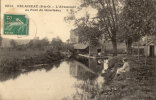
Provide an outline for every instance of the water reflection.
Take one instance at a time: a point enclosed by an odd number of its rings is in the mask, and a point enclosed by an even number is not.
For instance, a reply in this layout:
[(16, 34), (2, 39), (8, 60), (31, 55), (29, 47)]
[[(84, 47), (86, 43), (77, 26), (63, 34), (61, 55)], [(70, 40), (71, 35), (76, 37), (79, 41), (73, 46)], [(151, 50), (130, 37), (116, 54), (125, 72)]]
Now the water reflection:
[(0, 100), (59, 100), (63, 99), (67, 99), (63, 97), (68, 97), (68, 99), (79, 98), (79, 100), (82, 100), (86, 98), (90, 98), (95, 95), (96, 92), (97, 94), (97, 91), (101, 91), (100, 89), (102, 86), (104, 82), (104, 78), (101, 74), (104, 64), (103, 65), (103, 60), (101, 60), (101, 58), (99, 63), (99, 59), (87, 59), (82, 61), (86, 61), (85, 63), (81, 61), (76, 60), (68, 61), (64, 61), (56, 67), (47, 67), (44, 69), (36, 70), (32, 72), (30, 72), (26, 74), (21, 74), (16, 78), (14, 80), (12, 79), (5, 81), (1, 81), (0, 84)]
[(14, 80), (10, 80), (3, 82), (0, 83), (0, 88), (1, 100), (6, 100), (4, 99), (11, 100), (59, 100), (65, 96), (70, 96), (75, 90), (72, 86), (77, 80), (69, 75), (69, 66), (66, 62), (62, 62), (58, 68), (54, 68), (51, 70), (47, 72), (44, 70), (38, 70), (34, 72), (30, 72), (29, 74), (21, 74), (18, 78)]
[(35, 67), (31, 66), (25, 69), (19, 69), (19, 71), (7, 73), (0, 73), (0, 81), (5, 81), (10, 79), (14, 79), (18, 78), (21, 74), (28, 74), (33, 71), (42, 70), (44, 69), (45, 70), (48, 72), (49, 71), (54, 67), (59, 67), (60, 63), (61, 62), (56, 62), (55, 65), (51, 64), (45, 66), (43, 65), (44, 66)]
[(101, 73), (102, 72), (102, 68), (103, 70), (105, 66), (106, 67), (108, 63), (108, 59), (91, 59), (90, 57), (90, 59), (82, 57), (76, 57), (76, 60), (84, 64), (85, 65), (87, 65), (85, 66), (92, 70), (96, 73)]
[[(91, 98), (95, 98), (96, 95), (101, 94), (99, 93), (103, 91), (103, 89), (102, 88), (104, 84), (105, 80), (104, 81), (104, 76), (101, 74), (106, 73), (103, 71), (106, 71), (108, 67), (108, 59), (89, 59), (84, 61), (88, 61), (89, 62), (85, 62), (85, 63), (78, 59), (76, 60), (79, 60), (79, 62), (75, 61), (70, 63), (71, 71), (71, 75), (78, 78), (79, 79), (83, 80), (84, 81), (80, 83), (75, 83), (75, 88), (80, 91), (77, 91), (77, 93), (75, 93), (73, 98), (71, 99), (70, 97), (70, 100), (87, 100)], [(69, 98), (65, 98), (67, 99), (63, 99), (65, 100), (69, 100)], [(88, 65), (88, 66), (85, 65), (89, 64)], [(90, 74), (85, 74), (88, 73)], [(82, 64), (83, 63), (85, 64)]]
[(88, 80), (86, 79), (92, 80), (96, 78), (97, 77), (97, 73), (95, 72), (90, 68), (82, 63), (81, 63), (77, 61), (73, 61), (71, 62), (70, 63), (70, 74), (74, 77), (75, 77), (80, 80)]

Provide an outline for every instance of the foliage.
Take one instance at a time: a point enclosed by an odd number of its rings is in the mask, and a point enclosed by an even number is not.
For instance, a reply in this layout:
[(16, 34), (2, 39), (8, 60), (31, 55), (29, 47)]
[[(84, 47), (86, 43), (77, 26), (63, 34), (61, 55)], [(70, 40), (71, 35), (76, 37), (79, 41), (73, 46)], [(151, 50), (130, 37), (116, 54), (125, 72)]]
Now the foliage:
[[(109, 38), (112, 42), (114, 53), (115, 56), (117, 52), (117, 43), (118, 41), (122, 42), (125, 41), (128, 53), (130, 49), (131, 50), (132, 43), (137, 41), (141, 39), (143, 36), (156, 34), (156, 9), (155, 4), (156, 6), (156, 1), (154, 0), (81, 0), (81, 5), (77, 11), (71, 11), (69, 16), (65, 19), (67, 20), (74, 21), (78, 34), (80, 34), (82, 40), (90, 41), (92, 36), (94, 36), (94, 38), (99, 38), (99, 35), (94, 35), (87, 31), (87, 27), (89, 31), (91, 27), (92, 28), (96, 28), (97, 33), (101, 30), (100, 34), (104, 34), (105, 38)], [(80, 18), (77, 18), (77, 13), (85, 8), (88, 8), (91, 7), (97, 10), (97, 14), (96, 16), (91, 18), (91, 14), (89, 14), (86, 10), (86, 15)], [(92, 29), (93, 33), (95, 32)]]
[(156, 10), (155, 6), (156, 2), (155, 0), (125, 0), (124, 5), (123, 12), (121, 13), (120, 22), (120, 31), (121, 29), (119, 36), (122, 40), (125, 40), (127, 47), (127, 49), (128, 53), (131, 48), (132, 43), (137, 41), (141, 38), (146, 35), (151, 35), (156, 34), (155, 29), (156, 22), (155, 24), (156, 18)]
[(59, 50), (62, 48), (63, 44), (62, 40), (58, 37), (57, 38), (53, 38), (51, 42), (51, 46), (54, 48), (52, 49)]
[(39, 49), (43, 49), (44, 47), (49, 45), (49, 42), (47, 38), (45, 38), (41, 40), (36, 39), (32, 40), (28, 43), (28, 48), (33, 48), (36, 49), (34, 48)]
[(62, 45), (63, 42), (62, 41), (58, 36), (57, 38), (53, 38), (51, 42), (51, 45), (54, 46)]
[[(35, 69), (39, 69), (40, 67), (36, 67), (34, 66), (37, 65), (41, 64), (42, 66), (41, 67), (44, 68), (44, 66), (42, 64), (54, 64), (54, 62), (58, 62), (60, 60), (64, 58), (64, 55), (59, 52), (55, 52), (52, 50), (48, 50), (50, 51), (47, 51), (43, 53), (39, 53), (39, 54), (34, 56), (32, 52), (31, 56), (27, 57), (27, 54), (21, 57), (24, 57), (22, 58), (15, 57), (3, 59), (0, 62), (1, 62), (0, 65), (0, 72), (3, 73), (1, 72), (6, 73), (17, 72), (17, 71), (19, 72), (23, 70), (21, 69), (24, 69), (28, 71)], [(27, 51), (27, 53), (31, 53), (29, 52)]]
[[(86, 30), (86, 26), (89, 30), (92, 29), (96, 29), (97, 33), (103, 34), (106, 36), (104, 37), (111, 39), (113, 47), (114, 55), (117, 55), (117, 51), (116, 34), (117, 36), (119, 22), (118, 17), (121, 10), (121, 8), (120, 6), (122, 2), (117, 0), (82, 0), (82, 2), (81, 7), (77, 10), (79, 11), (71, 11), (70, 14), (69, 18), (65, 18), (68, 20), (74, 20), (75, 22), (75, 24), (78, 29), (81, 28), (84, 30)], [(86, 11), (86, 16), (82, 17), (78, 19), (76, 17), (76, 13), (80, 11), (84, 8), (89, 8), (87, 7), (92, 7), (92, 8), (97, 10), (97, 14), (93, 19)], [(99, 34), (97, 35), (89, 34), (92, 32), (88, 32), (88, 31), (85, 33), (85, 31), (83, 31), (84, 33), (84, 34), (78, 33), (81, 34), (80, 36), (84, 35), (82, 38), (86, 39), (86, 41), (92, 40), (92, 36), (94, 36), (94, 39), (99, 38)], [(95, 33), (95, 30), (91, 30), (93, 31), (92, 33)], [(88, 34), (87, 36), (85, 35), (87, 34)]]
[(75, 34), (76, 33), (77, 33), (79, 37), (79, 42), (87, 43), (87, 42), (91, 45), (98, 45), (99, 44), (99, 40), (101, 37), (102, 32), (97, 29), (99, 28), (95, 27), (82, 26), (78, 26), (77, 28), (73, 30)]
[(155, 5), (155, 1), (151, 0), (126, 0), (125, 2), (124, 11), (123, 9), (123, 14), (122, 18), (124, 23), (123, 24), (125, 25), (123, 25), (125, 29), (125, 31), (128, 31), (124, 34), (128, 37), (132, 37), (136, 42), (141, 37), (147, 35), (145, 34), (151, 35), (155, 33), (153, 32), (155, 27), (154, 26), (156, 18), (156, 9), (154, 3)]

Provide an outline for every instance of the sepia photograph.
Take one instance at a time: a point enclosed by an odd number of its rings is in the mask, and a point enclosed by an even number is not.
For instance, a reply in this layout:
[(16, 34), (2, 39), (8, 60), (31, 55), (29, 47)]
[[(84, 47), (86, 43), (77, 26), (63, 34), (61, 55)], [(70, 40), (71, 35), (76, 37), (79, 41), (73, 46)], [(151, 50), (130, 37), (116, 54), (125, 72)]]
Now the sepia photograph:
[(0, 100), (156, 100), (156, 0), (0, 0)]

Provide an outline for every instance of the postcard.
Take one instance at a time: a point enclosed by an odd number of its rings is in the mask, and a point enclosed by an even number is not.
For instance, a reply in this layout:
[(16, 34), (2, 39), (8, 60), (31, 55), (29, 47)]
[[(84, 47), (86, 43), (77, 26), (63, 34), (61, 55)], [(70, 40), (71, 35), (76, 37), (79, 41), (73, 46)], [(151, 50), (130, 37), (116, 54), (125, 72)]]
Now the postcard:
[(78, 0), (1, 0), (0, 3), (0, 69), (0, 100), (156, 100), (156, 80), (155, 70), (156, 66), (156, 29), (155, 31), (156, 23), (155, 17), (156, 13), (155, 0)]

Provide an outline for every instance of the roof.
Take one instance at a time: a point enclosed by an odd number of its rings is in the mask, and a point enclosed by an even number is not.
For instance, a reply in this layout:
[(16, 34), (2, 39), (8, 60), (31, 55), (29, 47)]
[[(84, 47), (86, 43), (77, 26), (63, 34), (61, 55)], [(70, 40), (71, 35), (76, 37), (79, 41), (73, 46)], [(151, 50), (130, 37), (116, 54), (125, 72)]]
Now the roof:
[(140, 41), (143, 45), (144, 46), (149, 45), (153, 43), (154, 44), (156, 44), (156, 35), (152, 35), (150, 36), (146, 36), (142, 38), (142, 41)]
[(74, 45), (74, 49), (85, 49), (90, 45), (82, 43), (79, 43)]
[(156, 46), (156, 41), (152, 40), (153, 41), (149, 41), (146, 45), (155, 44)]

